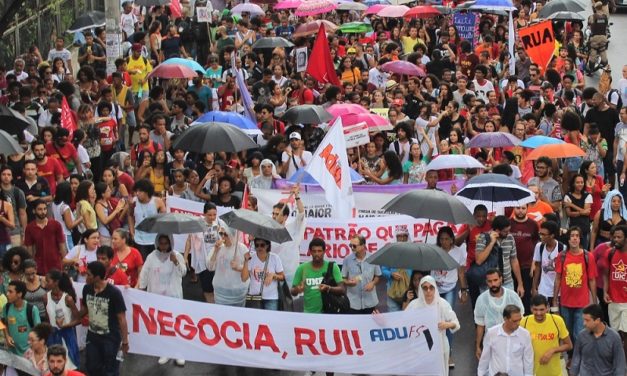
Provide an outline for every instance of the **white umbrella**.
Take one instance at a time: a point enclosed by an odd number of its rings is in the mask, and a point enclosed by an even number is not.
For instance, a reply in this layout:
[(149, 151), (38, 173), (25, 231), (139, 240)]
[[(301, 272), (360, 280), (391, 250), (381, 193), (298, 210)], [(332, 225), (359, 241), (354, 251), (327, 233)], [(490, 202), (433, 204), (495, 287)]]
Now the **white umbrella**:
[(349, 10), (360, 11), (364, 11), (369, 7), (366, 5), (361, 3), (357, 3), (350, 1), (339, 1), (338, 4), (337, 10)]
[(486, 167), (476, 159), (471, 156), (467, 155), (441, 155), (432, 160), (427, 166), (426, 169), (427, 171), (432, 170), (439, 170), (456, 168), (467, 169), (476, 168), (480, 169), (484, 169)]

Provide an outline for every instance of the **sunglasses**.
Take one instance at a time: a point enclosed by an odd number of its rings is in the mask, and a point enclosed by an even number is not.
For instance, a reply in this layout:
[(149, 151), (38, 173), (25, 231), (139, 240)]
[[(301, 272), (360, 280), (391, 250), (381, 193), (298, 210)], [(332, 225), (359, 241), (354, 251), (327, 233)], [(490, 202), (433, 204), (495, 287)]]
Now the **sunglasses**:
[(424, 285), (426, 286), (421, 286), (421, 288), (424, 292), (425, 291), (435, 290), (435, 287), (430, 285)]
[(254, 244), (255, 248), (267, 248), (267, 244), (264, 242), (260, 243), (256, 243)]

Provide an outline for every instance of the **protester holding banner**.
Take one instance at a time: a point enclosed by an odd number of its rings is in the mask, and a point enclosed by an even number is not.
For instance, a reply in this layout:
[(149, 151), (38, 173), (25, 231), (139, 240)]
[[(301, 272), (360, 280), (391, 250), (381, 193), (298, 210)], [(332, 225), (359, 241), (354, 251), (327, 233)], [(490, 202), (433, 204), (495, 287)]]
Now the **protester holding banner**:
[(430, 276), (424, 276), (420, 282), (420, 288), (418, 291), (418, 299), (414, 300), (407, 306), (406, 310), (409, 311), (420, 308), (427, 307), (436, 307), (438, 312), (438, 327), (443, 346), (442, 345), (443, 355), (443, 363), (445, 371), (444, 375), (449, 375), (449, 369), (455, 366), (450, 360), (450, 346), (446, 334), (449, 329), (453, 333), (461, 328), (457, 316), (448, 302), (444, 298), (440, 297), (437, 284), (434, 278)]
[(215, 302), (217, 304), (227, 305), (239, 307), (243, 307), (245, 302), (246, 293), (248, 289), (248, 281), (242, 281), (241, 276), (241, 271), (244, 265), (245, 256), (247, 249), (245, 245), (238, 241), (238, 236), (239, 232), (234, 229), (227, 226), (221, 226), (219, 229), (219, 237), (214, 246), (213, 254), (208, 261), (208, 270), (215, 272), (213, 283)]
[[(182, 280), (187, 271), (186, 264), (181, 254), (172, 249), (174, 243), (171, 235), (158, 234), (155, 241), (155, 245), (156, 249), (147, 257), (139, 277), (138, 288), (152, 293), (176, 298), (183, 299)], [(170, 358), (162, 357), (157, 361), (161, 365), (166, 364)], [(176, 359), (177, 366), (185, 366), (185, 359)]]

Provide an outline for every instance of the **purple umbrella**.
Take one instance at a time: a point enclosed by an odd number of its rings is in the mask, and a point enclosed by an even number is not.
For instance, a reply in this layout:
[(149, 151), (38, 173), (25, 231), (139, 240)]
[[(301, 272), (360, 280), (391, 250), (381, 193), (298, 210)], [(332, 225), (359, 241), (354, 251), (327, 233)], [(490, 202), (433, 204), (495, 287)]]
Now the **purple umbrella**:
[(381, 69), (382, 71), (411, 76), (425, 77), (425, 72), (420, 68), (414, 64), (410, 62), (401, 60), (394, 61), (388, 62), (382, 65)]
[(472, 138), (469, 143), (467, 147), (476, 148), (480, 148), (484, 147), (489, 148), (496, 147), (515, 146), (522, 142), (521, 140), (509, 133), (503, 132), (489, 132), (487, 133), (481, 133)]

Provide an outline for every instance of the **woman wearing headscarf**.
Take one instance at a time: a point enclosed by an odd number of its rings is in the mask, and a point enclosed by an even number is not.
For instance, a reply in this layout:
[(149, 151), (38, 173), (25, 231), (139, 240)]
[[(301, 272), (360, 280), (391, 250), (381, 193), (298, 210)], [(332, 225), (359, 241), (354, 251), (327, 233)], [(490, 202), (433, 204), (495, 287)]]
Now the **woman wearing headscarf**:
[(236, 231), (230, 227), (224, 226), (219, 229), (218, 235), (220, 237), (215, 244), (213, 253), (209, 259), (207, 266), (209, 271), (215, 271), (215, 275), (213, 279), (214, 297), (216, 304), (244, 307), (245, 299), (248, 289), (249, 281), (242, 281), (241, 276), (241, 272), (244, 265), (244, 254), (249, 251), (246, 246), (237, 240)]
[(613, 226), (627, 224), (627, 211), (622, 194), (617, 190), (613, 190), (608, 192), (603, 202), (601, 210), (595, 215), (592, 227), (590, 242), (590, 251), (594, 250), (594, 247), (604, 242), (610, 241), (610, 231)]
[(249, 184), (250, 188), (271, 189), (274, 187), (274, 183), (275, 179), (281, 179), (277, 172), (276, 167), (273, 162), (269, 159), (263, 159), (260, 164), (261, 173), (253, 178), (251, 180)]
[(453, 333), (460, 329), (460, 324), (456, 315), (450, 305), (445, 299), (440, 297), (435, 279), (430, 276), (424, 276), (420, 282), (420, 288), (418, 291), (418, 299), (413, 300), (407, 307), (406, 310), (410, 310), (428, 307), (433, 307), (437, 308), (438, 314), (438, 326), (439, 332), (443, 346), (443, 361), (444, 375), (449, 375), (449, 355), (450, 349), (448, 340), (445, 332), (449, 330)]
[[(171, 235), (159, 234), (155, 240), (155, 250), (148, 255), (139, 276), (139, 288), (152, 293), (179, 299), (183, 299), (182, 280), (183, 276), (187, 273), (186, 263), (183, 257), (180, 253), (173, 250), (173, 239)], [(162, 357), (157, 362), (162, 365), (166, 364), (170, 358)], [(183, 366), (186, 361), (179, 357), (176, 361), (177, 366)]]

